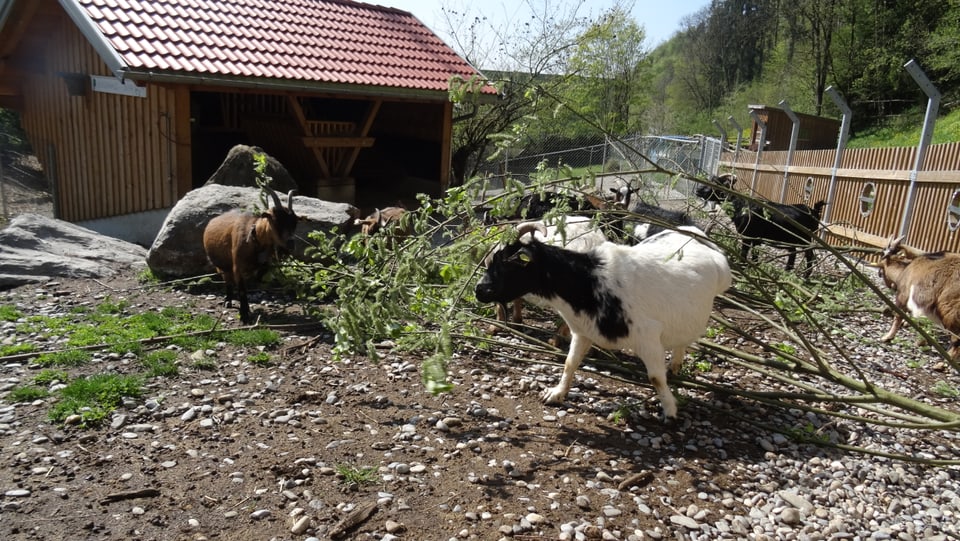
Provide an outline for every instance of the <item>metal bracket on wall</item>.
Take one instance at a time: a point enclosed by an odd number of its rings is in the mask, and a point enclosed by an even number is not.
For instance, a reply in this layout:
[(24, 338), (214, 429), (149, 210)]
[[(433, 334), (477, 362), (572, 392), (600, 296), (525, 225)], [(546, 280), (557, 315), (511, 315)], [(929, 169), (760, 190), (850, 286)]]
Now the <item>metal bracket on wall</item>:
[(144, 98), (148, 95), (146, 87), (138, 86), (131, 81), (108, 76), (98, 76), (92, 75), (91, 82), (92, 89), (97, 92), (109, 93)]

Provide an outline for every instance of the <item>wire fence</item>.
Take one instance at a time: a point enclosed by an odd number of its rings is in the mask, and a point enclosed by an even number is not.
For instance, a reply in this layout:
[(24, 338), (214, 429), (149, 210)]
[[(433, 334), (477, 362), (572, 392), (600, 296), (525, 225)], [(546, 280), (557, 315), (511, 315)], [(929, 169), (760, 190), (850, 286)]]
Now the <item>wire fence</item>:
[(547, 138), (539, 142), (505, 151), (494, 161), (486, 161), (480, 168), (480, 174), (484, 175), (493, 189), (502, 188), (507, 177), (528, 185), (536, 179), (576, 177), (591, 174), (598, 176), (599, 191), (605, 191), (607, 185), (628, 183), (635, 186), (639, 183), (655, 200), (691, 198), (697, 184), (684, 178), (667, 175), (647, 175), (642, 178), (634, 172), (650, 169), (652, 164), (672, 172), (702, 178), (717, 173), (722, 145), (720, 140), (704, 136), (633, 136), (620, 138), (606, 137), (603, 141), (594, 142), (589, 138), (572, 139), (566, 138)]

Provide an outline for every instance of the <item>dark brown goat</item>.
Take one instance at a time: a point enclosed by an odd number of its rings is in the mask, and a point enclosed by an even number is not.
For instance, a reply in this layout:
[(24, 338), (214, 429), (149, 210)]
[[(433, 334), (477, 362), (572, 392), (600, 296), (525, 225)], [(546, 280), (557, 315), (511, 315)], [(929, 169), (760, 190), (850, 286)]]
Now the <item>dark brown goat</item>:
[(273, 190), (265, 187), (274, 204), (272, 208), (258, 214), (237, 210), (232, 210), (214, 218), (207, 224), (203, 236), (203, 245), (208, 258), (226, 283), (226, 306), (231, 306), (234, 287), (239, 296), (241, 321), (247, 325), (252, 321), (247, 296), (247, 281), (259, 279), (278, 250), (284, 248), (296, 229), (298, 219), (292, 208), (293, 189), (288, 193), (286, 208)]
[[(953, 360), (960, 360), (960, 276), (960, 254), (948, 252), (938, 252), (926, 253), (901, 245), (904, 237), (891, 238), (880, 259), (879, 270), (880, 276), (886, 285), (895, 291), (895, 303), (897, 307), (915, 317), (924, 317), (936, 323), (952, 334), (949, 353)], [(895, 312), (892, 327), (880, 340), (886, 342), (892, 340), (902, 324), (902, 317)]]

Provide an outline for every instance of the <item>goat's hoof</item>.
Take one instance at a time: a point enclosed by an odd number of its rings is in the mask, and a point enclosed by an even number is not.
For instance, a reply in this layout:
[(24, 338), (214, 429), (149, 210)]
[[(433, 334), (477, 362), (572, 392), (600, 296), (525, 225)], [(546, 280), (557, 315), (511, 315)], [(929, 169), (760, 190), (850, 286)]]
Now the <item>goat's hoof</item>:
[(671, 426), (677, 423), (677, 419), (676, 415), (670, 416), (666, 416), (665, 412), (661, 411), (659, 417), (661, 423), (667, 426)]
[(555, 387), (547, 389), (542, 395), (542, 398), (545, 405), (558, 405), (562, 404), (565, 398), (566, 394), (563, 390)]

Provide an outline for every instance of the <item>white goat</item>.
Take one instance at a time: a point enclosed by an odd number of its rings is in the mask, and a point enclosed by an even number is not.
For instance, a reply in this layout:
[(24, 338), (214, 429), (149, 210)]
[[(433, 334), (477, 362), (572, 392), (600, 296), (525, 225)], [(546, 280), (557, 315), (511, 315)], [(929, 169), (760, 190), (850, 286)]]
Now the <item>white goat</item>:
[(643, 361), (650, 381), (658, 393), (665, 418), (675, 418), (677, 410), (675, 399), (666, 382), (666, 349), (673, 351), (669, 366), (674, 373), (679, 370), (687, 347), (705, 332), (715, 297), (730, 287), (732, 279), (728, 261), (722, 253), (690, 237), (687, 231), (666, 231), (634, 246), (624, 246), (608, 242), (583, 253), (545, 244), (527, 233), (543, 227), (535, 224), (520, 224), (518, 240), (496, 252), (475, 290), (478, 301), (504, 303), (522, 296), (533, 298), (556, 309), (572, 331), (572, 336), (560, 383), (544, 392), (545, 403), (562, 403), (570, 389), (575, 372), (592, 344), (611, 349), (631, 349)]

